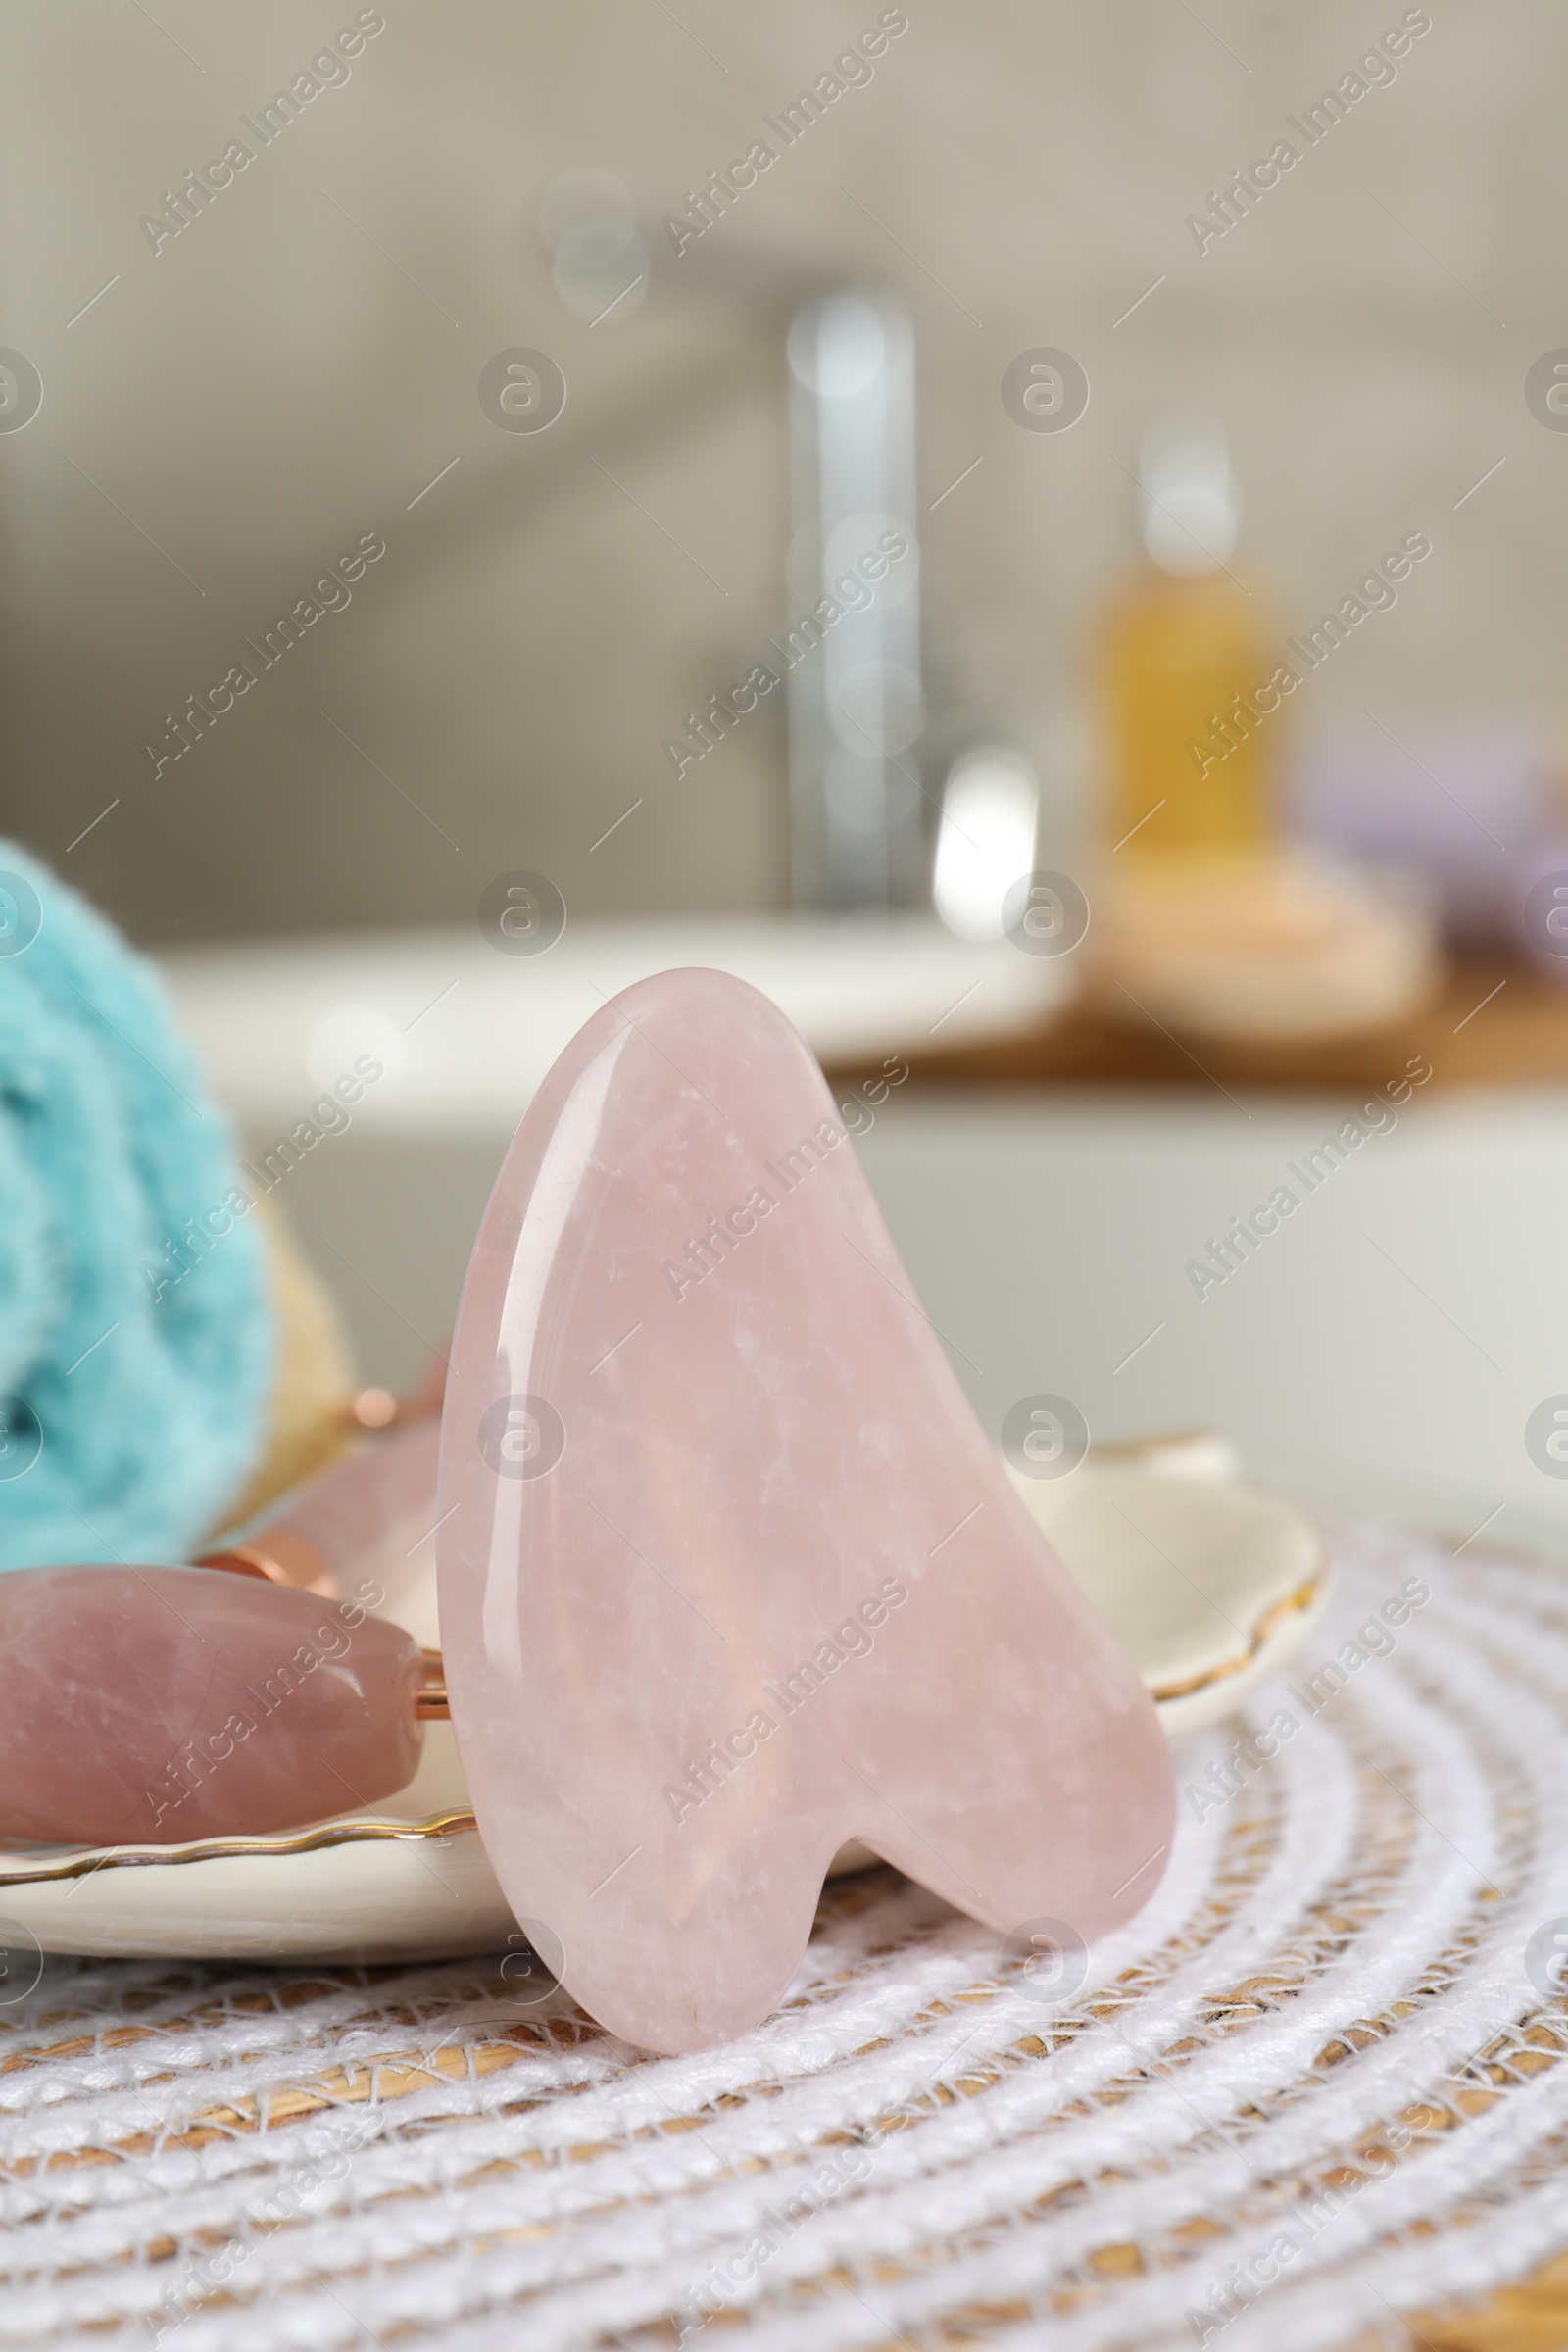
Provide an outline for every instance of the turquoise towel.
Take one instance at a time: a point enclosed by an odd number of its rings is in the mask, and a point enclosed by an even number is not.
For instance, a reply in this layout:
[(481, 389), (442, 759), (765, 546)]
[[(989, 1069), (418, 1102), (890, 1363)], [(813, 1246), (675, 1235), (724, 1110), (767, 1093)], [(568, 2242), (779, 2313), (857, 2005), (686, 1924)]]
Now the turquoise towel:
[(275, 1340), (259, 1232), (234, 1205), (242, 1200), (228, 1127), (203, 1098), (197, 1069), (152, 969), (74, 892), (15, 845), (0, 840), (0, 1569), (72, 1562), (182, 1562), (236, 1492), (261, 1451)]

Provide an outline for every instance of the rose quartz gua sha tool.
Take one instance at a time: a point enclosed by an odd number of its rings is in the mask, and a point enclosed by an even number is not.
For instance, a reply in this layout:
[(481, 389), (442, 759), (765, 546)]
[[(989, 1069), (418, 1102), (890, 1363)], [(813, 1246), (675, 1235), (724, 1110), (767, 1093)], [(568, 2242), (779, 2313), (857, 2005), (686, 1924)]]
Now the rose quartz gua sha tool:
[(634, 985), (591, 1018), (555, 1065), (519, 1127), (483, 1218), (457, 1323), (441, 1439), (439, 1572), (443, 1660), (459, 1749), (488, 1856), (525, 1931), (589, 2012), (627, 2040), (664, 2053), (702, 2049), (754, 2028), (780, 2002), (801, 1960), (829, 1859), (852, 1837), (1003, 1936), (1044, 1924), (1089, 1939), (1133, 1915), (1157, 1884), (1172, 1829), (1172, 1772), (1164, 1737), (1137, 1674), (1029, 1519), (961, 1393), (898, 1257), (812, 1054), (766, 998), (721, 973), (687, 969)]

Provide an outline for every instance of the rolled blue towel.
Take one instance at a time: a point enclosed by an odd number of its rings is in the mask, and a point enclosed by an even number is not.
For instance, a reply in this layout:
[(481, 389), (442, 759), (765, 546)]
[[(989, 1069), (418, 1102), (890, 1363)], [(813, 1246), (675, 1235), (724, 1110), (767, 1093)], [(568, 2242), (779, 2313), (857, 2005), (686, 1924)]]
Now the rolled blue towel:
[(194, 1056), (180, 1037), (156, 974), (82, 899), (18, 847), (0, 839), (0, 1570), (75, 1561), (182, 1562), (234, 1494), (261, 1452), (275, 1340), (260, 1233), (247, 1216), (228, 1126), (204, 1099)]

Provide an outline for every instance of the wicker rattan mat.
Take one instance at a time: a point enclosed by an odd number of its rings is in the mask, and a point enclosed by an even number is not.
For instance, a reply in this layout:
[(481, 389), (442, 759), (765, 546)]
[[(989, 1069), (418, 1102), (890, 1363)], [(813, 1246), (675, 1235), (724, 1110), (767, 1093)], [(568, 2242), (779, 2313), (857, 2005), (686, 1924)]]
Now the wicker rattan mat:
[[(1299, 1667), (1223, 1730), (1179, 1749), (1180, 1828), (1165, 1881), (1138, 1922), (1095, 1950), (1081, 1984), (1021, 1976), (989, 1935), (887, 1869), (834, 1886), (788, 2004), (747, 2041), (686, 2060), (650, 2059), (602, 2034), (559, 1993), (526, 2008), (495, 1959), (399, 1971), (273, 1971), (174, 1963), (54, 1961), (26, 1998), (0, 2009), (0, 2212), (7, 2227), (0, 2344), (285, 2352), (289, 2346), (651, 2347), (1047, 2346), (1434, 2347), (1547, 2352), (1568, 2343), (1568, 2008), (1553, 1938), (1568, 1916), (1568, 1580), (1548, 1568), (1448, 1557), (1405, 1535), (1364, 1527), (1339, 1531), (1340, 1594)], [(1414, 1585), (1431, 1593), (1393, 1631), (1381, 1605)]]

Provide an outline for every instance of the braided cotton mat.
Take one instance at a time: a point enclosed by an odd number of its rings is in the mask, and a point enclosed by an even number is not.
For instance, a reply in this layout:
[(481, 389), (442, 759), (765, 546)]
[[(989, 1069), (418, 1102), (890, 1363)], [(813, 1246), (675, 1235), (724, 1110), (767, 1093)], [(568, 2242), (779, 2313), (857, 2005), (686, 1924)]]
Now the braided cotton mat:
[(1410, 1538), (1361, 1527), (1339, 1536), (1340, 1595), (1293, 1679), (1298, 1686), (1412, 1575), (1434, 1595), (1318, 1713), (1275, 1686), (1245, 1710), (1254, 1730), (1285, 1704), (1301, 1722), (1271, 1761), (1231, 1765), (1241, 1722), (1179, 1749), (1180, 1825), (1167, 1879), (1139, 1920), (1092, 1952), (1088, 1978), (1054, 2003), (981, 1931), (887, 1869), (834, 1886), (787, 2005), (750, 2039), (701, 2057), (651, 2060), (603, 2035), (558, 1993), (528, 2009), (498, 1959), (396, 1971), (278, 1971), (156, 1963), (54, 1962), (27, 2000), (0, 2010), (0, 2213), (9, 2226), (0, 2343), (175, 2344), (184, 2352), (438, 2343), (454, 2352), (744, 2340), (759, 2347), (1049, 2345), (1054, 2352), (1224, 2340), (1227, 2350), (1494, 2340), (1426, 2317), (1413, 2338), (1395, 2317), (1516, 2280), (1568, 2241), (1568, 2005), (1537, 1931), (1568, 1913), (1568, 1581), (1544, 1568), (1448, 1558)]

